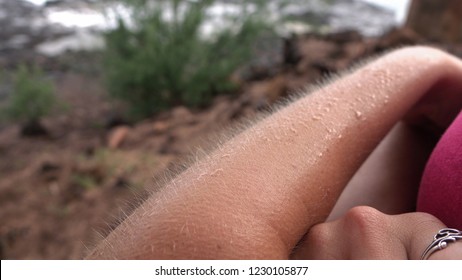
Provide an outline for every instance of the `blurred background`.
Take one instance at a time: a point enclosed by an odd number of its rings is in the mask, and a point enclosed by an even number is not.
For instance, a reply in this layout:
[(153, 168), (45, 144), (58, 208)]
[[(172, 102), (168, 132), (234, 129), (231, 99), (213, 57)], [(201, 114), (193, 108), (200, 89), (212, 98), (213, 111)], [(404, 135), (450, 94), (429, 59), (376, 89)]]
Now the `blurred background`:
[(252, 118), (280, 100), (310, 84), (344, 70), (359, 60), (400, 46), (421, 44), (434, 45), (462, 58), (462, 0), (270, 0), (266, 1), (208, 0), (0, 0), (0, 259), (79, 259), (127, 214), (157, 188), (166, 170), (174, 169), (200, 145), (204, 146), (210, 137), (243, 118)]

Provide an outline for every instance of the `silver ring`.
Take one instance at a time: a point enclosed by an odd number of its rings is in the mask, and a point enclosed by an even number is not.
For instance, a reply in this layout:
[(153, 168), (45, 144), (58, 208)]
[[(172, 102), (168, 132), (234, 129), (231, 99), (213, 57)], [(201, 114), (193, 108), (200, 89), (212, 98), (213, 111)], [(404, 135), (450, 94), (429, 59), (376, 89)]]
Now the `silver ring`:
[(434, 237), (432, 243), (426, 248), (421, 257), (421, 260), (425, 260), (429, 258), (431, 254), (439, 250), (441, 250), (447, 247), (449, 242), (455, 242), (458, 240), (462, 239), (462, 231), (460, 231), (456, 229), (448, 228), (444, 228), (439, 231)]

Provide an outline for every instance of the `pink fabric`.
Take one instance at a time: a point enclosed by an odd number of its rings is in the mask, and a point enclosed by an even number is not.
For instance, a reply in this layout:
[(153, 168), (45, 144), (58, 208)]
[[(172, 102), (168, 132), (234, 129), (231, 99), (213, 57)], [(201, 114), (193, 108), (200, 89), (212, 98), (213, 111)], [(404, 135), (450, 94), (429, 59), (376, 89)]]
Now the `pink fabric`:
[(449, 227), (462, 229), (462, 111), (444, 134), (433, 151), (427, 164), (423, 175), (419, 192), (417, 204), (417, 211), (426, 212), (431, 214), (438, 218)]

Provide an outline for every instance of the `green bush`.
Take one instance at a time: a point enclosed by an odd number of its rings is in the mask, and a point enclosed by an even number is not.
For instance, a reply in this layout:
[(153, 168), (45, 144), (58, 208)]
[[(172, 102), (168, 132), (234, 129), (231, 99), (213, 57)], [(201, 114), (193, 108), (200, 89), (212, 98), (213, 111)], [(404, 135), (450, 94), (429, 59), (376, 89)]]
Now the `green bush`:
[[(130, 106), (132, 116), (145, 117), (164, 109), (180, 104), (191, 106), (199, 106), (207, 104), (214, 95), (232, 90), (234, 86), (230, 81), (230, 75), (252, 55), (252, 46), (260, 34), (269, 27), (263, 21), (261, 12), (250, 12), (242, 3), (242, 14), (226, 16), (230, 23), (211, 38), (204, 39), (201, 35), (201, 27), (207, 18), (206, 10), (215, 1), (211, 0), (188, 1), (184, 0), (173, 0), (157, 1), (157, 7), (147, 8), (147, 0), (124, 0), (133, 10), (133, 27), (128, 27), (126, 22), (120, 17), (117, 29), (106, 34), (105, 72), (109, 91), (112, 96), (126, 101)], [(173, 12), (171, 18), (166, 19), (162, 11), (167, 7)]]
[(9, 119), (23, 122), (24, 124), (39, 123), (40, 119), (48, 115), (52, 109), (56, 104), (56, 100), (53, 89), (53, 85), (50, 81), (46, 80), (42, 70), (37, 67), (30, 68), (22, 64), (17, 70), (14, 75), (13, 91), (11, 95), (7, 106), (4, 112)]

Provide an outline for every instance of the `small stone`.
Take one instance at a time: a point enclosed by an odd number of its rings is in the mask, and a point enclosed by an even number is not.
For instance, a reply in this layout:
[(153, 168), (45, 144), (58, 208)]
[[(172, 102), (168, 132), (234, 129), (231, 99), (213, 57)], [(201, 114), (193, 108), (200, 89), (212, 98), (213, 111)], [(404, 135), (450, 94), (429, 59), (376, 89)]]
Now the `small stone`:
[(127, 137), (131, 129), (127, 126), (120, 126), (111, 130), (109, 134), (108, 141), (107, 140), (108, 146), (108, 147), (112, 149), (116, 149), (120, 147)]

